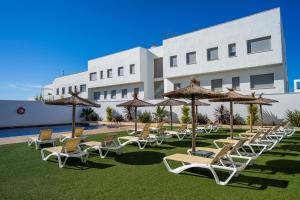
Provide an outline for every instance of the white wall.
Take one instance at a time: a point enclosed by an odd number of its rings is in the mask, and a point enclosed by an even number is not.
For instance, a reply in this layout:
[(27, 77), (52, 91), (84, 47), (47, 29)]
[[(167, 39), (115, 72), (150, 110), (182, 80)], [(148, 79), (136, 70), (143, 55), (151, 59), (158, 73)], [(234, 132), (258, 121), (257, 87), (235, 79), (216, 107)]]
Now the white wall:
[[(72, 114), (72, 108), (69, 106), (61, 106), (47, 105), (42, 102), (38, 101), (22, 101), (4, 100), (0, 100), (0, 127), (24, 126), (43, 125), (56, 124), (60, 124), (71, 123)], [(17, 114), (17, 109), (20, 107), (26, 108), (26, 112), (22, 115)], [(78, 108), (76, 117), (79, 121), (80, 110), (83, 108)]]
[[(279, 64), (283, 63), (282, 50), (281, 30), (280, 9), (274, 9), (272, 10), (260, 13), (243, 18), (218, 25), (196, 31), (168, 39), (163, 41), (164, 67), (164, 78), (171, 78), (183, 76), (191, 76), (197, 74), (203, 74), (212, 72), (217, 73), (224, 71), (243, 69), (253, 67)], [(247, 54), (247, 40), (263, 37), (271, 35), (271, 51), (252, 54)], [(219, 60), (207, 61), (207, 48), (218, 47)], [(186, 53), (196, 51), (197, 63), (189, 65), (186, 64)], [(236, 47), (237, 57), (228, 57), (228, 44), (232, 43), (236, 43)], [(177, 67), (170, 67), (169, 57), (177, 54)], [(284, 69), (282, 66), (282, 72)]]

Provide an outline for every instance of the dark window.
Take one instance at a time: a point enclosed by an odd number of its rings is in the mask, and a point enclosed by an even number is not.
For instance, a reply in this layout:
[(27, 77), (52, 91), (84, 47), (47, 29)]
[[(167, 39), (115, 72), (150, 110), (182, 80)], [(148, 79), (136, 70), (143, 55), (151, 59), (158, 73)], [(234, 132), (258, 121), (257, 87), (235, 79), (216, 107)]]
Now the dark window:
[(236, 44), (229, 44), (228, 47), (228, 55), (229, 57), (233, 57), (236, 56)]
[(107, 72), (107, 78), (112, 78), (112, 69), (108, 69)]
[(134, 94), (137, 94), (138, 96), (139, 92), (139, 88), (134, 88)]
[(154, 78), (158, 78), (163, 77), (163, 58), (156, 58), (158, 59), (154, 59)]
[(90, 81), (95, 81), (97, 78), (97, 73), (95, 72), (91, 73), (90, 74)]
[(232, 80), (232, 89), (239, 90), (240, 90), (240, 77), (233, 77)]
[(207, 49), (207, 59), (208, 61), (217, 60), (218, 58), (218, 47), (214, 47), (214, 48)]
[(216, 80), (211, 80), (211, 90), (214, 91), (222, 91), (223, 90), (222, 85), (222, 79), (214, 79)]
[(59, 95), (59, 88), (57, 88), (56, 91), (56, 95)]
[(155, 99), (159, 99), (164, 97), (162, 95), (164, 92), (164, 82), (162, 81), (158, 81), (154, 82), (154, 95)]
[(190, 65), (191, 64), (196, 64), (196, 52), (190, 52), (186, 54), (186, 64)]
[(264, 89), (273, 88), (274, 86), (274, 75), (272, 72), (271, 74), (267, 74), (255, 75), (250, 76), (250, 79), (251, 89)]
[(103, 71), (104, 70), (100, 71), (100, 79), (103, 79)]
[(174, 90), (180, 89), (181, 87), (181, 83), (175, 83), (174, 86)]
[(62, 93), (64, 96), (65, 92), (65, 87), (63, 87), (62, 89)]
[(68, 89), (68, 90), (69, 95), (72, 91), (72, 86), (69, 86)]
[(84, 85), (80, 85), (80, 92), (86, 92), (86, 84), (82, 84)]
[(170, 67), (176, 67), (177, 65), (177, 56), (171, 56), (170, 59)]
[(94, 99), (95, 101), (100, 100), (100, 97), (101, 93), (99, 92), (94, 92)]
[(111, 99), (116, 99), (116, 90), (112, 90), (111, 93)]
[(122, 89), (122, 98), (127, 98), (127, 89)]
[(118, 70), (118, 76), (124, 76), (124, 67), (119, 67)]
[(132, 64), (130, 66), (130, 74), (135, 74), (135, 66), (136, 65)]
[(271, 50), (271, 36), (266, 36), (268, 37), (264, 37), (250, 40), (247, 41), (247, 52), (250, 53), (257, 53)]
[(107, 91), (104, 91), (104, 98), (106, 101), (107, 97)]

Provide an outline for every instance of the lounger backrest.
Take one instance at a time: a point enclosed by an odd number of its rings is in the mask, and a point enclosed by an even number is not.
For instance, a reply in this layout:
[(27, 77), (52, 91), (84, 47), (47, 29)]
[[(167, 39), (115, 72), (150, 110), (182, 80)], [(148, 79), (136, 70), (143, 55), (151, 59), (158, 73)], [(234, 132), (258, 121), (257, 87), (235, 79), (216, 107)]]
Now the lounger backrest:
[(224, 145), (220, 151), (218, 151), (220, 152), (216, 154), (212, 161), (212, 164), (217, 162), (227, 154), (231, 148), (232, 148), (233, 144), (226, 144), (228, 145)]
[(117, 137), (117, 135), (115, 134), (109, 134), (111, 135), (106, 135), (103, 142), (105, 146), (110, 146), (108, 145), (114, 144), (114, 142)]
[(233, 147), (232, 145), (231, 151), (230, 149), (229, 154), (234, 154), (236, 151), (237, 150), (243, 146), (243, 144), (248, 140), (245, 138), (241, 138)]
[(80, 127), (76, 127), (75, 130), (75, 137), (79, 137), (83, 134), (84, 130), (84, 129)]
[(255, 142), (255, 141), (261, 134), (261, 132), (257, 132), (256, 134), (255, 132), (253, 136), (249, 138), (249, 143), (251, 143)]
[(178, 129), (179, 133), (180, 131), (184, 131), (187, 130), (187, 124), (182, 124), (180, 128)]
[(159, 128), (163, 127), (164, 123), (163, 121), (161, 122), (159, 122), (157, 126), (157, 128)]
[(158, 133), (161, 134), (165, 134), (165, 130), (167, 130), (163, 127), (161, 127), (158, 129)]
[(80, 138), (69, 138), (71, 139), (66, 139), (63, 145), (62, 152), (65, 153), (69, 153), (74, 152), (78, 150), (78, 145), (79, 145), (81, 141)]
[(141, 135), (140, 134), (140, 139), (144, 139), (148, 138), (150, 133), (150, 129), (149, 129), (151, 124), (149, 123), (147, 123), (143, 129)]
[(53, 137), (52, 136), (53, 131), (50, 129), (46, 129), (48, 130), (40, 130), (39, 135), (39, 140), (43, 141), (48, 140), (49, 140)]

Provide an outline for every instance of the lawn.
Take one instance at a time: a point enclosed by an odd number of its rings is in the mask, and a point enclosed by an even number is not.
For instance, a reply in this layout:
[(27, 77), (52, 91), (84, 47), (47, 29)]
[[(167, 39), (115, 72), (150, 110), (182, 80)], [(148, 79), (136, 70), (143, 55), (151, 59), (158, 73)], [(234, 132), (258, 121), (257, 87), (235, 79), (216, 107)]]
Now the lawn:
[[(160, 146), (150, 147), (140, 150), (134, 145), (129, 145), (125, 147), (121, 155), (110, 154), (106, 159), (100, 159), (96, 152), (91, 154), (86, 164), (82, 164), (79, 159), (69, 159), (66, 166), (63, 170), (58, 167), (57, 161), (53, 158), (46, 162), (41, 160), (40, 151), (36, 151), (34, 147), (30, 148), (24, 143), (0, 146), (0, 191), (1, 199), (222, 199), (299, 199), (300, 195), (300, 133), (298, 132), (292, 137), (285, 139), (273, 150), (265, 153), (251, 166), (241, 173), (239, 177), (234, 177), (227, 186), (221, 186), (216, 184), (209, 171), (196, 169), (180, 174), (175, 174), (168, 172), (162, 162), (162, 157), (178, 152), (185, 153), (190, 146), (192, 140), (188, 137), (182, 141), (172, 139)], [(211, 146), (214, 139), (228, 137), (228, 131), (224, 129), (215, 134), (197, 136), (197, 146)], [(89, 140), (99, 140), (104, 136), (98, 135), (89, 136)]]

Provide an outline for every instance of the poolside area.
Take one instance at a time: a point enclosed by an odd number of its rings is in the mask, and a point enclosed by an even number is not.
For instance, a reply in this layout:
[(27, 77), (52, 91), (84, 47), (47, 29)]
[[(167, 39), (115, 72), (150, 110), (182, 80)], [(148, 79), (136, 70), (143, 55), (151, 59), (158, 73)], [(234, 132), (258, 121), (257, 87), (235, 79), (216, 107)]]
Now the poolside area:
[[(181, 141), (174, 138), (159, 146), (147, 147), (142, 151), (135, 145), (127, 145), (123, 150), (121, 156), (111, 152), (106, 159), (101, 159), (96, 151), (90, 154), (86, 164), (81, 163), (79, 159), (70, 159), (63, 169), (58, 168), (56, 158), (45, 162), (41, 160), (40, 151), (36, 151), (33, 147), (29, 147), (24, 143), (5, 145), (0, 145), (1, 179), (1, 199), (119, 199), (200, 199), (204, 197), (210, 199), (297, 199), (300, 194), (298, 187), (300, 183), (300, 132), (296, 132), (293, 136), (282, 140), (273, 150), (263, 153), (252, 166), (248, 166), (238, 177), (234, 177), (228, 185), (224, 187), (216, 184), (209, 171), (198, 169), (189, 170), (180, 174), (169, 173), (161, 161), (164, 156), (176, 153), (185, 153), (191, 144), (191, 138), (187, 137)], [(213, 147), (212, 140), (229, 137), (229, 129), (220, 129), (218, 133), (204, 134), (197, 137), (197, 146)], [(103, 134), (89, 135), (88, 140), (99, 140), (103, 139)], [(245, 130), (236, 128), (235, 135)], [(126, 132), (118, 132), (119, 135), (126, 135)]]

